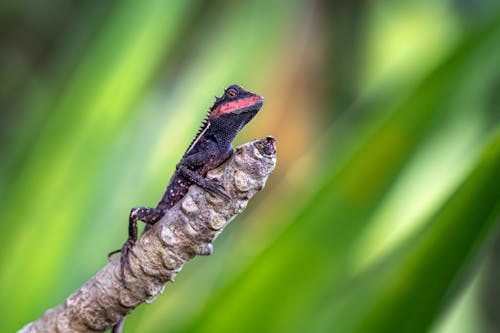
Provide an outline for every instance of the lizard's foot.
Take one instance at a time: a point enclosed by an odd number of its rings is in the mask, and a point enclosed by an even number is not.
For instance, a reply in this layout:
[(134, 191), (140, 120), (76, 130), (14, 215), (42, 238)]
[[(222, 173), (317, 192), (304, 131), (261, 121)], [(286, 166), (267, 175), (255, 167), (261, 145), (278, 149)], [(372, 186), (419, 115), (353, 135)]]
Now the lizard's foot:
[(221, 197), (227, 202), (231, 202), (231, 197), (224, 191), (224, 187), (212, 181), (207, 181), (204, 185), (204, 189), (211, 193), (211, 194), (216, 195)]
[(132, 248), (138, 238), (137, 221), (141, 220), (149, 225), (153, 225), (163, 216), (164, 212), (156, 208), (142, 207), (136, 207), (131, 209), (129, 217), (129, 227), (128, 240), (124, 244), (121, 249), (113, 251), (108, 254), (109, 261), (113, 255), (120, 252), (121, 278), (125, 286), (125, 269), (127, 269), (133, 277), (136, 277), (130, 263), (130, 254), (135, 255)]
[(124, 244), (121, 249), (118, 249), (108, 253), (108, 260), (111, 260), (113, 255), (117, 253), (120, 253), (120, 274), (122, 282), (125, 284), (125, 269), (127, 269), (132, 276), (136, 278), (136, 276), (131, 267), (129, 255), (131, 254), (135, 256), (134, 251), (133, 253), (132, 247), (135, 243), (135, 241), (131, 239), (128, 239)]
[(225, 193), (224, 188), (220, 185), (211, 180), (205, 178), (191, 170), (184, 165), (178, 164), (176, 167), (177, 172), (178, 172), (183, 176), (194, 182), (197, 185), (214, 195), (220, 196), (227, 202), (231, 202), (231, 197)]
[(122, 281), (125, 285), (125, 269), (127, 269), (132, 276), (136, 278), (136, 276), (131, 266), (130, 261), (130, 254), (135, 255), (132, 249), (132, 248), (135, 243), (135, 241), (131, 239), (128, 239), (124, 244), (121, 249), (120, 252), (121, 253), (120, 258), (120, 272)]

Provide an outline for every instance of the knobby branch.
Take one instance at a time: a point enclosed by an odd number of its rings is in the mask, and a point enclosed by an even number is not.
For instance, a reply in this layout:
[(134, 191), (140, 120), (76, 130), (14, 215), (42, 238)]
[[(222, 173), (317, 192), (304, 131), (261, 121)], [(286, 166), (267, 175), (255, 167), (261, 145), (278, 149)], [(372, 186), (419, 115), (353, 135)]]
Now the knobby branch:
[(233, 218), (245, 209), (249, 200), (257, 191), (262, 190), (270, 173), (274, 170), (276, 162), (276, 151), (272, 140), (267, 138), (247, 143), (237, 148), (232, 157), (220, 167), (209, 172), (206, 177), (222, 184), (232, 201), (227, 202), (220, 198), (212, 195), (195, 185), (191, 186), (187, 195), (171, 209), (167, 213), (158, 223), (141, 237), (133, 248), (134, 255), (130, 255), (130, 261), (135, 277), (126, 270), (125, 283), (121, 281), (119, 258), (112, 260), (92, 278), (72, 294), (61, 304), (45, 312), (42, 317), (22, 328), (19, 332), (25, 333), (46, 332), (102, 332), (110, 328), (140, 304), (152, 300), (162, 293), (166, 283), (172, 281), (188, 260), (198, 255), (206, 255), (212, 253), (212, 243)]

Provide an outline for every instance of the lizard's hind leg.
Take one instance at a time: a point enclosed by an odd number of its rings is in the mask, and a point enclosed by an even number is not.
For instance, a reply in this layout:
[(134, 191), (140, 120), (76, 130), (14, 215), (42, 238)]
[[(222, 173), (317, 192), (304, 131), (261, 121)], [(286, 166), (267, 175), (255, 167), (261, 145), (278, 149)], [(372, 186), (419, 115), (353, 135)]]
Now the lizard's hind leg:
[(109, 260), (115, 254), (120, 252), (121, 274), (122, 281), (125, 283), (125, 268), (127, 268), (132, 276), (137, 277), (131, 268), (129, 256), (131, 252), (133, 255), (132, 247), (137, 240), (138, 234), (137, 222), (142, 221), (148, 225), (152, 225), (159, 221), (164, 214), (164, 212), (155, 208), (145, 207), (136, 207), (132, 208), (129, 217), (129, 226), (128, 237), (127, 241), (123, 244), (122, 248), (111, 252), (107, 255)]

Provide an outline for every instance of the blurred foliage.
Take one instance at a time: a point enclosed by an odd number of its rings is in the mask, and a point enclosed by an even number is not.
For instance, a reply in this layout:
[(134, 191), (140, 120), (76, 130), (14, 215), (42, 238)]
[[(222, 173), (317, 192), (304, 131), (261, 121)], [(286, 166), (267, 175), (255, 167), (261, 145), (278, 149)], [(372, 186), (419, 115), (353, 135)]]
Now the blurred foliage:
[(270, 134), (278, 138), (279, 163), (266, 188), (220, 238), (211, 257), (195, 259), (153, 304), (140, 306), (126, 321), (124, 332), (499, 332), (498, 273), (500, 234), (500, 4), (489, 0), (405, 1), (223, 1), (75, 1), (46, 0), (40, 1), (3, 1), (0, 5), (1, 24), (0, 190), (2, 227), (0, 260), (1, 332), (12, 332), (60, 302), (105, 264), (107, 252), (120, 246), (126, 237), (127, 213), (132, 206), (156, 204), (176, 164), (216, 94), (229, 84), (238, 83), (266, 97), (264, 109), (236, 140), (240, 142)]

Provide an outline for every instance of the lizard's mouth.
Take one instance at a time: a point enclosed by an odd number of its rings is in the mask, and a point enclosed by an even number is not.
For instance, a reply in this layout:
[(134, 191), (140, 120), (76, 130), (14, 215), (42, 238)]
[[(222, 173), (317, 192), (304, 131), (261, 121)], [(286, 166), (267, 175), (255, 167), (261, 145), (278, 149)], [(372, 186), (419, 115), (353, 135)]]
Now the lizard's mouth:
[(244, 107), (235, 110), (231, 113), (239, 114), (242, 114), (248, 112), (254, 112), (260, 110), (260, 109), (263, 105), (263, 98), (262, 101), (258, 101), (257, 103)]

